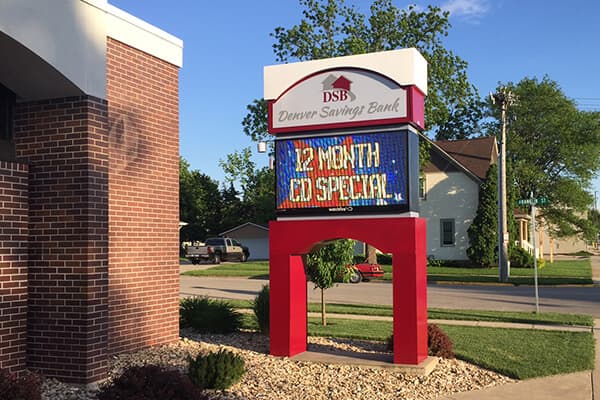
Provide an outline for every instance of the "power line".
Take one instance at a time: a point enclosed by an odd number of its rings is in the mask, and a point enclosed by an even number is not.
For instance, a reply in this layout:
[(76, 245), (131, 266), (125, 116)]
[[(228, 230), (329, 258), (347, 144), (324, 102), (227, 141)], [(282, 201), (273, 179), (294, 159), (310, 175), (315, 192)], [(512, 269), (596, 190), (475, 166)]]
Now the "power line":
[(600, 97), (575, 97), (577, 98), (573, 98), (573, 100), (578, 108), (583, 110), (586, 111), (600, 111)]

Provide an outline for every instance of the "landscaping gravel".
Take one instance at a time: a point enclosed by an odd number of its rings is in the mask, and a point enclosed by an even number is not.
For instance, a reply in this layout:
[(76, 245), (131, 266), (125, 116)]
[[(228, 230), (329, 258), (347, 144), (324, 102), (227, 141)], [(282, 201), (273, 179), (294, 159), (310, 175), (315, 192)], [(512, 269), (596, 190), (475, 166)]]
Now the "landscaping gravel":
[[(378, 399), (430, 399), (458, 392), (470, 391), (512, 382), (512, 379), (459, 360), (442, 359), (430, 375), (417, 377), (395, 371), (389, 368), (375, 368), (294, 361), (288, 358), (273, 357), (268, 355), (268, 338), (255, 333), (243, 333), (228, 335), (199, 335), (182, 330), (182, 338), (176, 343), (143, 350), (136, 353), (119, 355), (110, 360), (108, 381), (119, 375), (124, 368), (131, 365), (160, 364), (186, 370), (188, 357), (219, 350), (224, 348), (239, 354), (245, 359), (246, 373), (240, 382), (223, 392), (211, 392), (211, 398), (215, 400), (286, 399), (316, 400), (321, 399)], [(334, 349), (373, 353), (386, 353), (385, 344), (371, 341), (309, 337), (309, 349)], [(43, 385), (43, 400), (95, 400), (95, 392), (60, 383), (55, 380), (46, 380)]]

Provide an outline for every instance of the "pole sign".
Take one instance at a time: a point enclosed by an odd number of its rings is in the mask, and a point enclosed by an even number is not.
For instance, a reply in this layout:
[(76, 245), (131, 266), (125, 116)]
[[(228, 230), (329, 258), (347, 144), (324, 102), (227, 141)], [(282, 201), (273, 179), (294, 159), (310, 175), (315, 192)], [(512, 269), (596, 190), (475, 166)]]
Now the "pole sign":
[(398, 214), (418, 210), (418, 186), (419, 164), (418, 131), (424, 128), (424, 98), (426, 90), (426, 62), (415, 49), (403, 50), (265, 67), (265, 98), (268, 102), (268, 129), (275, 137), (276, 211), (277, 217), (294, 217), (368, 214), (373, 215)]

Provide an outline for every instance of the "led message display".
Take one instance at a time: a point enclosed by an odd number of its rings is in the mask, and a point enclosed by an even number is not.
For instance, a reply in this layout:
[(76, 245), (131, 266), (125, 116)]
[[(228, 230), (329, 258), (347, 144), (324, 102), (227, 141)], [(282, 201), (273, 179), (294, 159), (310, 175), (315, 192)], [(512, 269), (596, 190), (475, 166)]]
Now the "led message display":
[(279, 216), (305, 214), (360, 213), (370, 213), (408, 210), (408, 179), (407, 130), (390, 132), (353, 134), (325, 137), (317, 137), (277, 140), (275, 145), (277, 193), (277, 212)]

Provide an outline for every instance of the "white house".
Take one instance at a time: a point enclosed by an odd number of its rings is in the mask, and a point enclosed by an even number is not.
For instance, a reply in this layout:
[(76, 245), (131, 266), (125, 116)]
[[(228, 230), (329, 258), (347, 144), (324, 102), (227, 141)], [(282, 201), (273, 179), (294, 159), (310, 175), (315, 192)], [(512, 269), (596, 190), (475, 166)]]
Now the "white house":
[(473, 139), (431, 142), (429, 163), (424, 166), (420, 182), (420, 217), (427, 219), (427, 256), (442, 260), (468, 260), (466, 251), (469, 246), (467, 231), (475, 216), (478, 207), (479, 187), (484, 180), (489, 167), (496, 162), (498, 153), (495, 137), (484, 137)]

